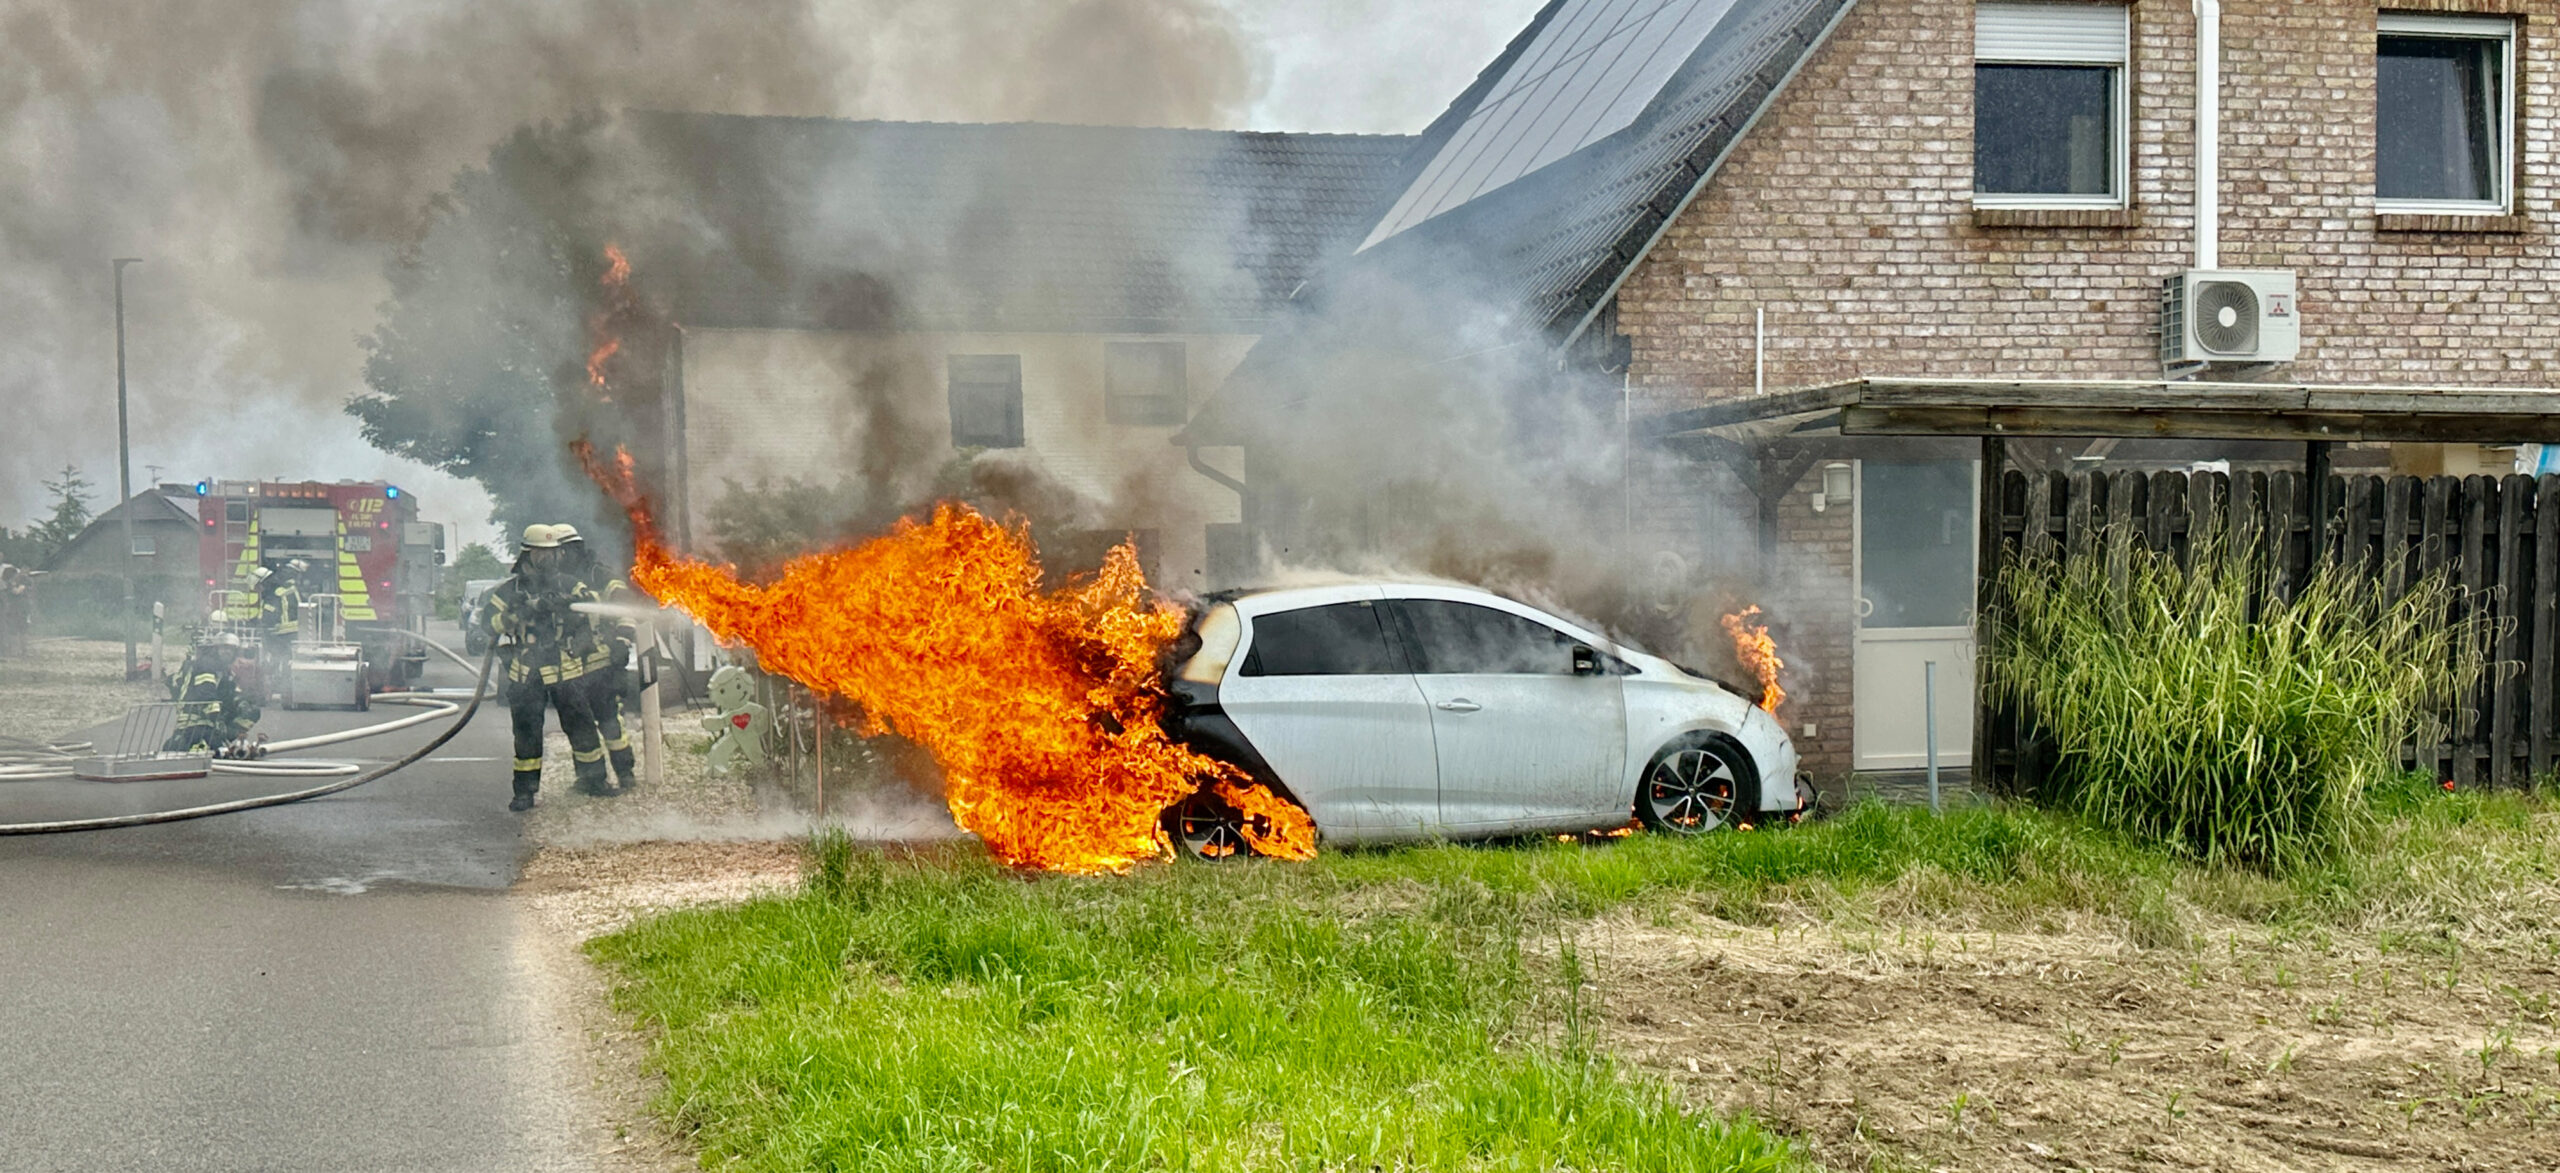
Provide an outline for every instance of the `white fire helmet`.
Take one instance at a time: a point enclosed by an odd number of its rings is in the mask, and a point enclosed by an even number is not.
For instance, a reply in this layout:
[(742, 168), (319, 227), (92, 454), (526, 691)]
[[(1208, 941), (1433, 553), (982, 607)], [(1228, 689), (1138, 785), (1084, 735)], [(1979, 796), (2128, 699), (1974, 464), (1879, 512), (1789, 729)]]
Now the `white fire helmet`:
[(583, 538), (574, 525), (566, 523), (560, 523), (552, 526), (553, 533), (559, 543), (583, 542)]
[(558, 531), (563, 527), (540, 523), (535, 523), (527, 526), (523, 532), (522, 541), (522, 549), (548, 549), (557, 548), (563, 541)]

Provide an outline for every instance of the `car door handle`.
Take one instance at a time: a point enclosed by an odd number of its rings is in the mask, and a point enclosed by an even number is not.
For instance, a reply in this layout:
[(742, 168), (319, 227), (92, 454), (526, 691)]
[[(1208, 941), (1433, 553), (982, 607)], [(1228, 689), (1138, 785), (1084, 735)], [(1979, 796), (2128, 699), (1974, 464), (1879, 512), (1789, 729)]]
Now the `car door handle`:
[(1436, 704), (1436, 708), (1446, 711), (1464, 713), (1479, 712), (1483, 706), (1463, 698), (1458, 698)]

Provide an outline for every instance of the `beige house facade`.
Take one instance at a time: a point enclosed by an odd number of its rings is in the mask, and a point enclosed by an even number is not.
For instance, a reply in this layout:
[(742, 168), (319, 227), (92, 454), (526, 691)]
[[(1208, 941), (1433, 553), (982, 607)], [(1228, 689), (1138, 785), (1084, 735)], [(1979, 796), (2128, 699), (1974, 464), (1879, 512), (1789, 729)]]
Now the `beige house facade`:
[[(1188, 453), (1169, 442), (1199, 393), (1221, 382), (1256, 339), (1238, 334), (847, 332), (804, 330), (688, 329), (682, 354), (688, 523), (693, 534), (712, 534), (708, 510), (726, 488), (786, 480), (832, 484), (875, 437), (890, 441), (918, 471), (977, 454), (1012, 460), (1079, 499), (1084, 528), (1106, 535), (1138, 534), (1142, 559), (1157, 584), (1196, 591), (1207, 589), (1212, 534), (1232, 531), (1241, 518), (1238, 494), (1191, 467)], [(1199, 453), (1212, 467), (1238, 467), (1239, 450), (1209, 448)], [(1138, 403), (1130, 388), (1142, 381), (1150, 394)]]
[(1131, 537), (1157, 585), (1198, 591), (1241, 549), (1238, 452), (1170, 443), (1194, 406), (1218, 386), (1325, 258), (1366, 225), (1411, 138), (1026, 124), (927, 124), (681, 114), (635, 114), (633, 139), (687, 185), (687, 217), (637, 235), (632, 262), (668, 304), (651, 471), (667, 486), (680, 542), (717, 557), (723, 496), (786, 484), (858, 491), (866, 509), (916, 510), (943, 495), (953, 475), (1003, 482), (1062, 571), (1086, 570), (1107, 544)]

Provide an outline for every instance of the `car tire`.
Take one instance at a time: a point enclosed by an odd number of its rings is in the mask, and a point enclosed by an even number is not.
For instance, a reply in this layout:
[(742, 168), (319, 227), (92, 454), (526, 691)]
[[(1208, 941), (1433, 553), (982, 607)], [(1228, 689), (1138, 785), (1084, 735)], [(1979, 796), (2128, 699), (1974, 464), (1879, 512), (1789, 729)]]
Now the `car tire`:
[(1634, 804), (1636, 816), (1649, 828), (1670, 835), (1700, 835), (1733, 825), (1738, 816), (1746, 821), (1755, 816), (1760, 802), (1757, 770), (1748, 753), (1729, 738), (1711, 734), (1692, 734), (1665, 747), (1654, 756), (1641, 778)]
[(1244, 815), (1232, 806), (1204, 788), (1167, 809), (1163, 817), (1164, 830), (1177, 853), (1185, 859), (1206, 862), (1216, 862), (1249, 857), (1256, 854), (1244, 836)]

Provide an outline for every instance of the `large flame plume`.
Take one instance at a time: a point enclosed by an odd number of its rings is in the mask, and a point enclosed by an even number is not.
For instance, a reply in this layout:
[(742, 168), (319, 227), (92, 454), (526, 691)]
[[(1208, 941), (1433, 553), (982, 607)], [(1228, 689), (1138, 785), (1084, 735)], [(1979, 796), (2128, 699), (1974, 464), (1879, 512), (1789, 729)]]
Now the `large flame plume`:
[(1733, 643), (1739, 660), (1743, 667), (1754, 674), (1762, 689), (1759, 707), (1775, 715), (1788, 696), (1780, 684), (1780, 676), (1785, 666), (1770, 635), (1761, 607), (1753, 605), (1740, 612), (1722, 616), (1721, 624)]
[(1096, 574), (1049, 588), (1026, 527), (996, 522), (963, 505), (949, 504), (861, 545), (794, 558), (770, 586), (743, 582), (732, 568), (678, 556), (660, 541), (625, 452), (607, 467), (580, 448), (591, 472), (632, 514), (638, 541), (632, 581), (657, 599), (691, 614), (725, 642), (753, 647), (762, 668), (855, 703), (868, 734), (895, 733), (924, 747), (942, 768), (951, 815), (1009, 865), (1070, 872), (1107, 872), (1169, 854), (1161, 814), (1205, 784), (1246, 816), (1247, 841), (1267, 856), (1311, 858), (1314, 826), (1302, 810), (1248, 781), (1239, 770), (1170, 741), (1159, 722), (1166, 699), (1159, 656), (1184, 630), (1184, 612), (1151, 594), (1130, 545), (1115, 547)]

